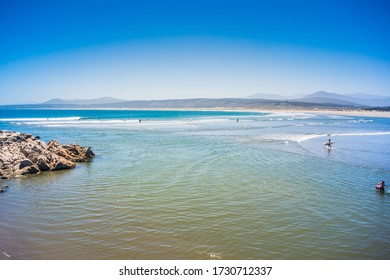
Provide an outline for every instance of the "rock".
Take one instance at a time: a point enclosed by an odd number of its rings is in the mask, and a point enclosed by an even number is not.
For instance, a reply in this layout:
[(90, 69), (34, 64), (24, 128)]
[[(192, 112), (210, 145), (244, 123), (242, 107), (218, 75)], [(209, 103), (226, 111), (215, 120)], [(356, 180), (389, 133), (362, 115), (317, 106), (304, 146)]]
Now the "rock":
[(50, 164), (46, 161), (43, 159), (41, 158), (37, 160), (37, 165), (39, 169), (39, 170), (43, 171), (47, 171), (51, 170), (51, 168)]
[(14, 169), (14, 174), (15, 176), (19, 175), (23, 175), (34, 174), (38, 173), (41, 171), (35, 166), (31, 166), (21, 167), (21, 163), (19, 166), (19, 168)]
[(66, 160), (61, 161), (57, 162), (53, 169), (54, 170), (61, 170), (73, 168), (77, 165), (76, 164)]
[(30, 134), (0, 130), (0, 179), (4, 180), (16, 176), (39, 173), (45, 171), (52, 171), (75, 168), (77, 162), (91, 161), (95, 155), (90, 147), (83, 147), (76, 144), (62, 145), (57, 140), (52, 140), (47, 143), (41, 141), (39, 136), (34, 136)]
[(85, 158), (90, 159), (94, 158), (95, 156), (95, 155), (91, 149), (91, 147), (89, 147), (85, 149)]
[(65, 145), (61, 146), (56, 140), (51, 140), (47, 145), (47, 150), (48, 150), (54, 153), (59, 156), (69, 160), (73, 162), (82, 162), (90, 160), (95, 156), (93, 152), (91, 151), (89, 147), (88, 148), (82, 147), (76, 144)]
[(29, 174), (35, 174), (40, 172), (40, 169), (37, 167), (39, 166), (33, 165), (29, 167), (28, 166), (28, 170)]
[(33, 165), (33, 164), (29, 159), (25, 159), (20, 163), (20, 167), (18, 168), (22, 169), (21, 168)]

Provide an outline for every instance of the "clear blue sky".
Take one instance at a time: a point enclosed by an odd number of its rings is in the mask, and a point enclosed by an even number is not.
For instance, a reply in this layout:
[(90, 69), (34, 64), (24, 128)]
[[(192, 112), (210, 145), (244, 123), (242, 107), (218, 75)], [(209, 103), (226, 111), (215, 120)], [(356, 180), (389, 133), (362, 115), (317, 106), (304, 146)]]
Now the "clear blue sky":
[(73, 1), (22, 1), (0, 1), (0, 104), (40, 102), (53, 98), (94, 98), (106, 96), (128, 99), (158, 99), (204, 97), (244, 97), (257, 93), (272, 93), (286, 95), (309, 93), (321, 90), (340, 93), (355, 93), (360, 92), (390, 96), (390, 1), (383, 0), (271, 1), (214, 1), (210, 0), (184, 1), (118, 1)]

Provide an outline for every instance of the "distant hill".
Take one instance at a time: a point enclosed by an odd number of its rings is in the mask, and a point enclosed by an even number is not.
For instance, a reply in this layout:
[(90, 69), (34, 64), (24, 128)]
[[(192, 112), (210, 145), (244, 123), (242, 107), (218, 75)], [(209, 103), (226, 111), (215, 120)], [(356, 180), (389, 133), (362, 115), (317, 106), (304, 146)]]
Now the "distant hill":
[(248, 99), (260, 99), (277, 100), (281, 100), (290, 99), (290, 98), (282, 96), (283, 95), (273, 94), (267, 94), (261, 93), (258, 93), (251, 95), (245, 98)]
[(118, 99), (110, 97), (101, 97), (103, 98), (93, 99), (78, 99), (66, 100), (58, 98), (52, 99), (48, 101), (43, 103), (43, 104), (52, 105), (90, 105), (107, 104), (123, 102), (124, 102), (128, 101), (123, 99)]
[(383, 96), (374, 95), (362, 93), (355, 93), (353, 94), (348, 94), (344, 95), (346, 96), (362, 99), (385, 99), (389, 97)]
[[(96, 108), (145, 109), (172, 108), (179, 109), (204, 108), (215, 109), (219, 108), (230, 109), (260, 109), (264, 110), (271, 109), (351, 109), (369, 109), (378, 108), (387, 111), (390, 106), (390, 97), (362, 95), (362, 94), (350, 96), (321, 91), (298, 98), (287, 99), (278, 95), (257, 95), (264, 98), (204, 98), (182, 99), (156, 100), (136, 100), (128, 101), (114, 98), (106, 97), (95, 99), (84, 99), (66, 100), (56, 98), (40, 104), (30, 104), (8, 105), (0, 106), (1, 109), (14, 108), (35, 108), (50, 109), (63, 108)], [(272, 97), (275, 99), (268, 99)]]
[(390, 97), (379, 96), (360, 93), (356, 94), (349, 95), (345, 95), (333, 93), (331, 93), (323, 91), (320, 91), (315, 93), (305, 96), (305, 98), (329, 98), (342, 100), (350, 103), (354, 103), (359, 105), (370, 106), (390, 106)]
[(354, 102), (353, 103), (354, 98), (347, 98), (346, 96), (334, 93), (325, 92), (323, 91), (318, 91), (320, 92), (313, 93), (297, 99), (294, 99), (294, 101), (306, 102), (310, 103), (327, 104), (331, 104), (349, 106), (358, 107), (365, 104)]
[(259, 98), (273, 100), (286, 100), (298, 102), (325, 104), (331, 105), (332, 104), (342, 106), (351, 106), (355, 107), (364, 106), (375, 107), (390, 106), (390, 97), (380, 96), (376, 95), (372, 95), (361, 93), (346, 95), (321, 91), (319, 91), (314, 93), (302, 96), (298, 98), (296, 97), (287, 97), (279, 95), (273, 94), (256, 94), (249, 97), (254, 98)]
[(85, 100), (82, 101), (80, 105), (76, 104), (71, 104), (67, 101), (60, 105), (61, 100), (50, 100), (54, 103), (31, 104), (7, 105), (0, 106), (0, 108), (5, 109), (19, 108), (20, 109), (49, 109), (64, 108), (81, 109), (85, 108), (96, 109), (100, 108), (111, 109), (161, 109), (165, 108), (186, 109), (196, 108), (203, 109), (217, 109), (219, 108), (237, 110), (235, 109), (260, 109), (264, 110), (271, 109), (312, 109), (316, 108), (333, 109), (337, 108), (340, 109), (346, 108), (347, 109), (353, 108), (353, 106), (332, 104), (326, 103), (322, 104), (316, 103), (287, 100), (250, 99), (240, 98), (222, 98), (218, 99), (206, 98), (197, 98), (193, 99), (181, 99), (159, 100), (137, 100), (120, 102), (97, 104), (86, 104)]
[(251, 95), (245, 98), (250, 99), (259, 99), (276, 100), (289, 100), (297, 98), (300, 98), (304, 96), (305, 95), (282, 96), (284, 95), (275, 94), (271, 94), (258, 93)]

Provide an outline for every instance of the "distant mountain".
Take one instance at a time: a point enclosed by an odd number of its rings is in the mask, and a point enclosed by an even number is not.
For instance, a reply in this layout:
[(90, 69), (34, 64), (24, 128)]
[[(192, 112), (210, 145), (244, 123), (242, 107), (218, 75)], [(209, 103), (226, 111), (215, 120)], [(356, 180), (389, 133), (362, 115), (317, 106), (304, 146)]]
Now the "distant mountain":
[(363, 105), (365, 105), (357, 102), (352, 101), (353, 98), (349, 98), (343, 95), (334, 93), (331, 93), (323, 91), (319, 91), (314, 93), (306, 95), (303, 97), (295, 99), (293, 100), (295, 101), (311, 103), (322, 104), (331, 104), (357, 107)]
[(93, 99), (78, 99), (66, 100), (58, 98), (52, 99), (48, 101), (43, 103), (43, 104), (50, 105), (92, 105), (109, 104), (122, 102), (126, 102), (127, 100), (122, 99), (118, 99), (110, 97), (101, 97), (103, 98)]
[[(299, 108), (303, 109), (318, 108), (353, 108), (349, 106), (326, 103), (322, 104), (317, 104), (309, 102), (305, 102), (290, 100), (279, 100), (238, 98), (221, 98), (217, 99), (213, 98), (195, 98), (191, 99), (177, 99), (155, 100), (136, 100), (121, 102), (98, 104), (85, 104), (86, 100), (83, 100), (84, 105), (76, 104), (69, 104), (70, 100), (50, 100), (54, 103), (8, 105), (0, 106), (0, 108), (17, 108), (32, 109), (30, 108), (40, 109), (51, 108), (49, 109), (64, 108), (102, 108), (111, 109), (115, 108), (128, 109), (154, 109), (173, 108), (178, 109), (203, 108), (215, 109), (219, 108), (236, 109), (261, 109), (265, 110), (270, 109), (295, 109)], [(64, 102), (63, 104), (59, 104), (59, 102)]]
[[(159, 100), (135, 100), (129, 101), (107, 97), (95, 99), (84, 99), (67, 100), (56, 98), (40, 104), (32, 104), (4, 105), (0, 106), (1, 109), (14, 108), (20, 108), (24, 109), (33, 108), (49, 108), (53, 109), (58, 108), (127, 108), (138, 109), (175, 108), (179, 109), (190, 108), (208, 108), (212, 109), (216, 108), (241, 109), (315, 109), (319, 108), (334, 109), (334, 108), (345, 109), (357, 108), (362, 109), (383, 110), (388, 111), (390, 107), (390, 97), (372, 96), (362, 94), (350, 96), (320, 91), (298, 98), (288, 98), (278, 95), (254, 95), (261, 98), (222, 98), (218, 99), (208, 98), (181, 99)], [(268, 99), (271, 97), (276, 99)]]
[(341, 94), (327, 92), (325, 91), (320, 91), (304, 96), (304, 98), (328, 98), (341, 99), (345, 98), (345, 96)]
[(385, 96), (373, 95), (362, 93), (355, 93), (353, 94), (347, 94), (344, 96), (348, 96), (361, 99), (384, 99), (389, 98)]
[(280, 95), (274, 94), (262, 94), (260, 93), (252, 95), (246, 98), (255, 99), (264, 99), (269, 100), (280, 101), (287, 100), (293, 102), (300, 102), (314, 104), (335, 105), (340, 106), (367, 107), (365, 106), (374, 107), (381, 107), (390, 106), (390, 97), (381, 96), (362, 93), (358, 93), (347, 95), (340, 94), (323, 91), (319, 91), (314, 93), (306, 95), (299, 96), (292, 96), (288, 97)]
[[(323, 91), (318, 92), (307, 95), (304, 97), (296, 100), (307, 102), (321, 103), (322, 104), (331, 102), (332, 103), (341, 105), (360, 106), (390, 106), (390, 97), (379, 96), (360, 93), (356, 94), (348, 95), (344, 95), (335, 93), (331, 93)], [(338, 99), (337, 103), (333, 103), (337, 101)]]
[(275, 94), (269, 94), (257, 93), (252, 95), (251, 95), (245, 98), (248, 99), (261, 99), (278, 100), (285, 100), (290, 98), (281, 95)]
[(256, 93), (245, 98), (248, 99), (258, 99), (277, 100), (291, 100), (301, 98), (305, 96), (306, 95), (300, 94), (293, 95), (289, 96), (286, 96), (278, 94), (272, 94)]
[(357, 107), (366, 106), (357, 103), (351, 102), (344, 100), (336, 98), (324, 97), (317, 97), (313, 96), (311, 97), (307, 97), (295, 99), (292, 100), (296, 102), (301, 102), (315, 104), (337, 105), (340, 106), (348, 106)]

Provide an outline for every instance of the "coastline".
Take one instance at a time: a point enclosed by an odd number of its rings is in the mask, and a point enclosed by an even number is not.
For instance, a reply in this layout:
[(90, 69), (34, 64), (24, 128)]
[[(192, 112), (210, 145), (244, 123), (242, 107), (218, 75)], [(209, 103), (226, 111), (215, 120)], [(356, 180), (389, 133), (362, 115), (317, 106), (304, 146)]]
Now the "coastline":
[[(220, 111), (235, 112), (233, 111), (242, 112), (271, 113), (298, 113), (321, 114), (342, 115), (344, 116), (369, 117), (390, 118), (390, 111), (376, 111), (357, 109), (315, 109), (285, 108), (287, 109), (279, 108), (240, 108), (216, 107), (214, 108), (119, 108), (90, 108), (93, 110), (139, 110), (152, 111), (156, 110), (163, 111)], [(80, 110), (84, 110), (81, 107)]]
[(268, 106), (264, 107), (253, 108), (233, 107), (165, 107), (148, 107), (144, 108), (124, 107), (120, 108), (116, 107), (92, 107), (84, 108), (86, 107), (60, 108), (62, 107), (54, 108), (29, 108), (35, 110), (98, 110), (107, 111), (105, 110), (122, 111), (128, 110), (137, 111), (210, 111), (245, 112), (268, 113), (297, 113), (320, 114), (326, 114), (348, 116), (363, 117), (367, 117), (390, 118), (390, 111), (384, 111), (343, 108), (345, 109), (337, 108), (315, 108), (311, 109), (307, 108), (285, 108), (281, 107), (277, 108)]

